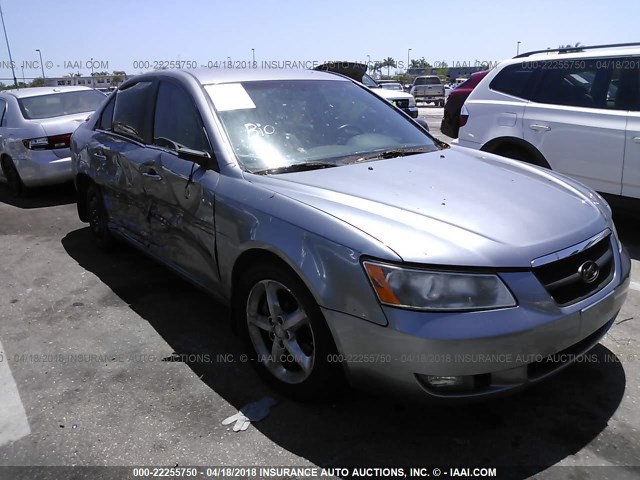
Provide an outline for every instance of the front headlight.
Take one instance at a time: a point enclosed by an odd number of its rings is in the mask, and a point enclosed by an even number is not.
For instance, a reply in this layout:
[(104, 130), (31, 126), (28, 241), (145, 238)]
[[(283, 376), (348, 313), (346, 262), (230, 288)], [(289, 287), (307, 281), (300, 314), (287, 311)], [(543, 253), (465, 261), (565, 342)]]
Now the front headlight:
[(408, 103), (409, 107), (415, 107), (416, 105), (415, 97), (411, 96)]
[(508, 289), (497, 275), (489, 274), (476, 274), (454, 273), (405, 268), (366, 260), (363, 265), (370, 281), (381, 303), (391, 306), (422, 310), (472, 310), (501, 308), (517, 306), (515, 300)]

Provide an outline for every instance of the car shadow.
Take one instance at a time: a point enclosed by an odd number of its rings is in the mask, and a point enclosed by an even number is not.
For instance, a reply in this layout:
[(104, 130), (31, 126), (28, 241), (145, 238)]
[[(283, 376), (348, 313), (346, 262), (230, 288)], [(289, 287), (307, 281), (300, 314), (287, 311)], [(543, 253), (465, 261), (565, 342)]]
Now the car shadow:
[(21, 197), (14, 197), (9, 190), (6, 184), (0, 182), (0, 202), (23, 209), (34, 209), (71, 204), (76, 202), (76, 196), (75, 189), (72, 182), (68, 182), (63, 184), (57, 185), (29, 188)]
[(634, 212), (628, 209), (614, 208), (613, 211), (615, 224), (621, 241), (628, 251), (630, 256), (635, 260), (640, 260), (640, 230), (638, 226), (640, 223), (640, 214)]
[[(578, 452), (603, 431), (623, 398), (626, 382), (624, 369), (613, 353), (600, 344), (583, 361), (538, 386), (513, 396), (472, 405), (452, 406), (407, 403), (400, 399), (349, 391), (332, 403), (305, 404), (278, 397), (264, 385), (251, 367), (240, 360), (241, 343), (228, 326), (228, 310), (163, 267), (129, 247), (122, 246), (107, 255), (95, 247), (87, 227), (67, 234), (62, 241), (64, 249), (81, 266), (94, 274), (158, 332), (174, 351), (165, 361), (184, 361), (201, 381), (238, 409), (265, 396), (273, 396), (279, 400), (269, 416), (254, 426), (277, 445), (322, 467), (377, 466), (403, 467), (416, 466), (474, 466), (497, 467), (500, 478), (526, 478)], [(200, 361), (207, 352), (213, 355), (208, 361)]]

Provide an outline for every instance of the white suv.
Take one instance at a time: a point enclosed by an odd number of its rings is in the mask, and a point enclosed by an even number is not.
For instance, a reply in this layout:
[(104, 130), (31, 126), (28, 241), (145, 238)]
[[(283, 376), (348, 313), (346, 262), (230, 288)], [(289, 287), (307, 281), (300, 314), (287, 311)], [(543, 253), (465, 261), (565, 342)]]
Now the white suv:
[(459, 145), (494, 153), (545, 167), (571, 176), (601, 192), (626, 197), (640, 198), (640, 43), (539, 51), (524, 54), (501, 63), (482, 80), (467, 99), (461, 111)]

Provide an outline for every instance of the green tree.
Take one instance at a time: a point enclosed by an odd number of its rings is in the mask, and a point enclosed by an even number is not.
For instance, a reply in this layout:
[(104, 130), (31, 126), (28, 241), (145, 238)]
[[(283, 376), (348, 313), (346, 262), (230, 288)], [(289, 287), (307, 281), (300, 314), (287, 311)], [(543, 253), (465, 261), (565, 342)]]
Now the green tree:
[(557, 48), (564, 49), (572, 49), (576, 48), (576, 49), (581, 46), (581, 44), (580, 42), (576, 42), (575, 45), (568, 44), (566, 45), (559, 45), (559, 47)]
[(412, 59), (410, 64), (410, 68), (431, 68), (431, 64), (430, 63), (426, 61), (424, 57), (419, 58), (421, 59)]
[(382, 65), (380, 62), (376, 61), (377, 62), (374, 62), (371, 68), (372, 73), (374, 77), (376, 77), (376, 73), (380, 74), (379, 73), (382, 67)]
[(116, 87), (126, 78), (126, 73), (123, 71), (113, 71), (112, 73), (111, 82), (111, 86)]
[(395, 68), (397, 65), (396, 61), (391, 57), (386, 57), (381, 64), (381, 67), (386, 67), (387, 69), (387, 75), (389, 78), (390, 74), (390, 69), (391, 67)]
[(45, 82), (43, 78), (39, 77), (34, 79), (33, 79), (31, 83), (30, 82), (30, 87), (41, 87), (45, 86)]

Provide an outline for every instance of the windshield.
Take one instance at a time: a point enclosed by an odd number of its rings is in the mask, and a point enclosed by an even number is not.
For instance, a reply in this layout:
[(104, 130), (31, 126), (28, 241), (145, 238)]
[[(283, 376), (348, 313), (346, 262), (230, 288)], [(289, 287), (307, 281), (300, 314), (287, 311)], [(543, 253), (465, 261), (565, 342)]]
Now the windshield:
[(390, 90), (396, 90), (400, 91), (402, 90), (402, 86), (398, 83), (389, 83), (387, 84), (381, 84), (382, 88)]
[[(334, 166), (379, 158), (409, 154), (411, 149), (422, 152), (439, 149), (432, 138), (419, 126), (396, 110), (386, 101), (351, 82), (339, 80), (279, 80), (210, 85), (204, 87), (212, 99), (239, 162), (248, 172), (260, 172), (300, 165)], [(390, 152), (404, 151), (396, 155)]]
[(105, 99), (105, 95), (95, 90), (81, 90), (72, 92), (48, 94), (17, 99), (24, 119), (41, 119), (95, 111)]
[(415, 82), (415, 85), (440, 85), (441, 83), (438, 77), (418, 77)]

